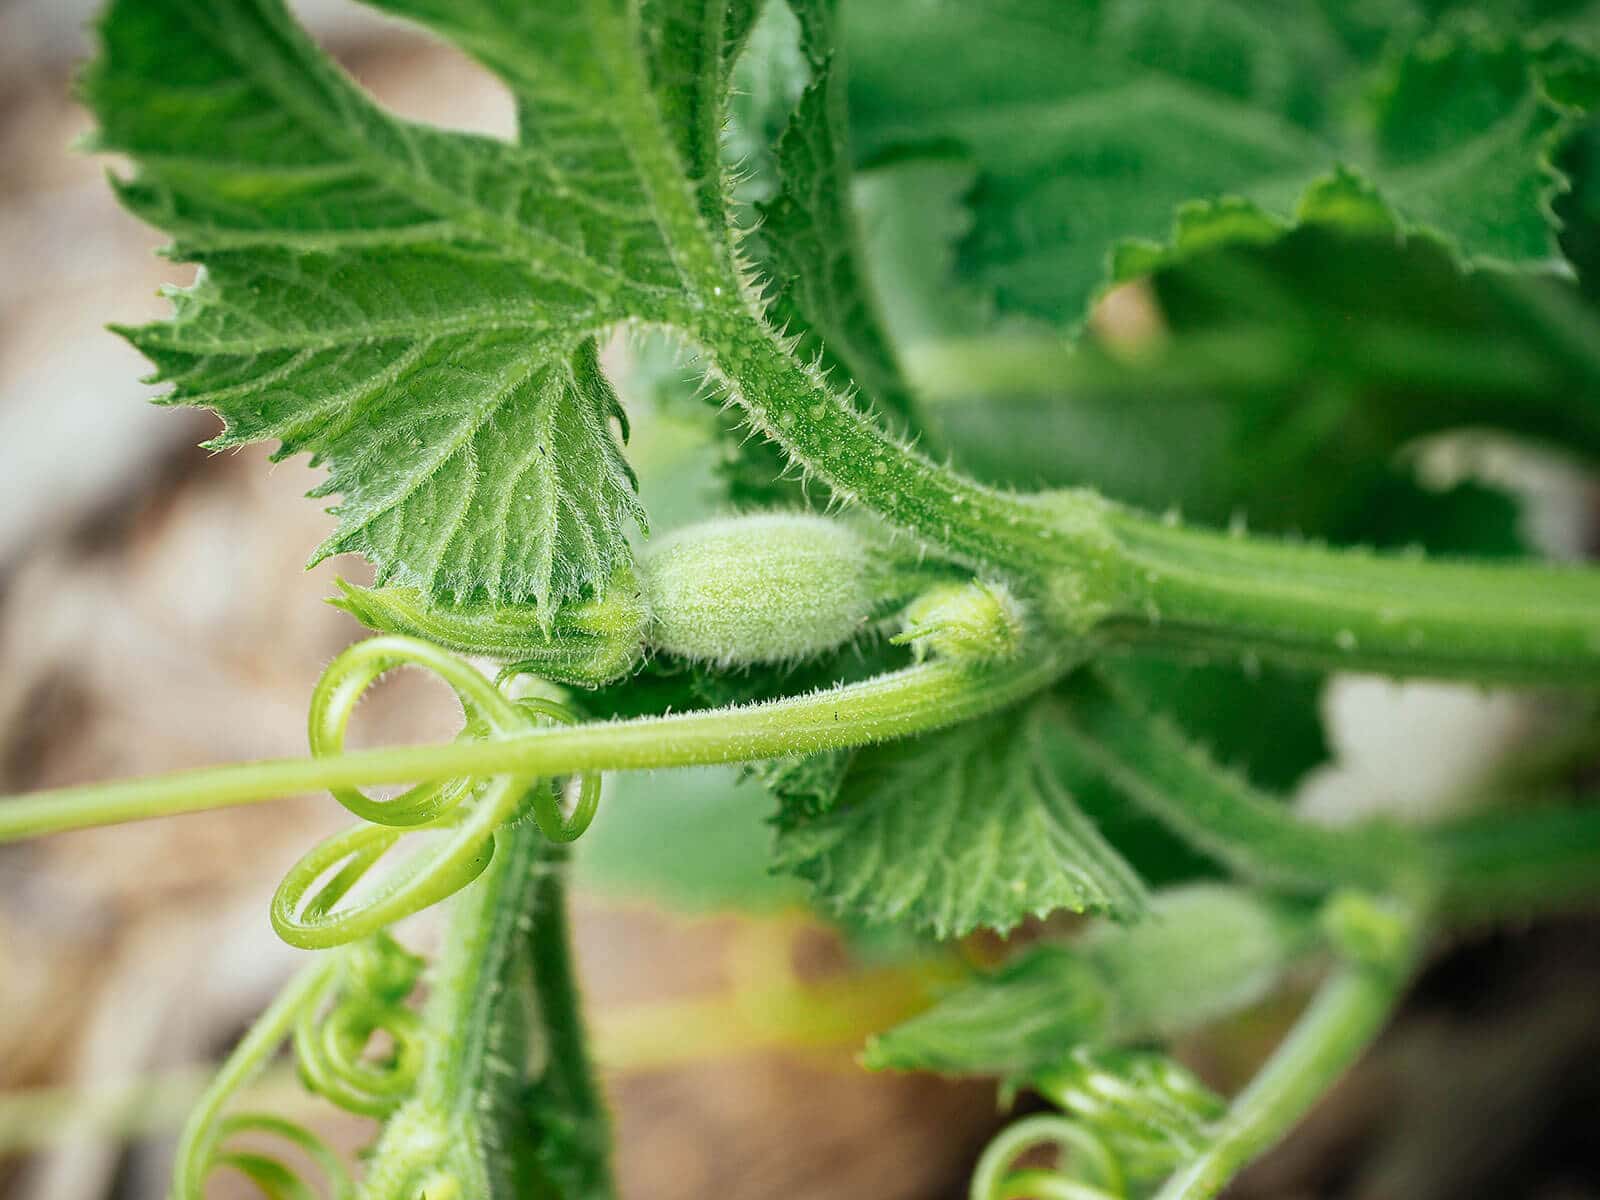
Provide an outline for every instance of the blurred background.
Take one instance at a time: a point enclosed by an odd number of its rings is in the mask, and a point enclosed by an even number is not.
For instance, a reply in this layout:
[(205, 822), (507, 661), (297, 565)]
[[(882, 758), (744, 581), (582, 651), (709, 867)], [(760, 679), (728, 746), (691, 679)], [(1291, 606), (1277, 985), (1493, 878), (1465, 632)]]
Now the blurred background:
[[(323, 664), (361, 630), (323, 602), (338, 575), (364, 579), (359, 561), (301, 567), (333, 522), (301, 495), (317, 481), (301, 460), (271, 465), (262, 447), (216, 456), (195, 447), (216, 428), (208, 414), (150, 407), (141, 358), (102, 326), (164, 315), (155, 288), (193, 273), (153, 256), (162, 238), (116, 208), (99, 162), (70, 149), (88, 122), (69, 94), (93, 5), (75, 0), (3, 0), (0, 28), (0, 794), (245, 758), (303, 753), (305, 699)], [(959, 1197), (974, 1156), (1000, 1120), (992, 1087), (866, 1074), (852, 1062), (863, 1036), (921, 1004), (932, 982), (892, 949), (852, 946), (807, 916), (799, 893), (764, 873), (765, 797), (727, 771), (615, 780), (577, 865), (576, 940), (601, 1063), (615, 1109), (624, 1194), (656, 1200), (696, 1197)], [(0, 847), (0, 1195), (12, 1200), (144, 1200), (164, 1195), (174, 1134), (212, 1065), (270, 999), (297, 961), (268, 928), (266, 902), (277, 880), (310, 843), (349, 819), (330, 798), (308, 797)], [(1600, 924), (1579, 915), (1442, 949), (1394, 1029), (1302, 1130), (1236, 1186), (1239, 1197), (1600, 1197), (1593, 1119), (1600, 1096)], [(1335, 821), (1379, 809), (1426, 815), (1463, 800), (1550, 717), (1536, 702), (1467, 690), (1343, 680), (1322, 696), (1335, 755), (1299, 792), (1305, 811)], [(317, 35), (388, 105), (442, 124), (505, 133), (511, 106), (495, 82), (455, 52), (340, 3), (296, 4)], [(1498, 473), (1515, 483), (1521, 523), (1547, 551), (1576, 556), (1594, 545), (1594, 491), (1561, 464), (1472, 454), (1438, 453), (1436, 471)], [(697, 429), (626, 395), (639, 427), (633, 458), (661, 528), (711, 507), (713, 454)], [(1293, 995), (1195, 1040), (1183, 1052), (1214, 1084), (1237, 1084), (1293, 1012)], [(369, 744), (439, 738), (452, 730), (449, 697), (420, 682), (399, 682), (362, 709), (360, 738)], [(1102, 338), (1139, 337), (1157, 298), (1117, 295), (1096, 319)], [(695, 866), (650, 860), (664, 816), (700, 839)], [(324, 1120), (284, 1073), (259, 1085)]]

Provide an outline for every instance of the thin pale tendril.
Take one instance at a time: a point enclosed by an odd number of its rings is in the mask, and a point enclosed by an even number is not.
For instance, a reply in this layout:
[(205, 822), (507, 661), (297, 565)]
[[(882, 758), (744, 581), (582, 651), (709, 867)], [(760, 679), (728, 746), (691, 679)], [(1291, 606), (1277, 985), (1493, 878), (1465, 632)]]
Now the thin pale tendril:
[[(593, 819), (599, 801), (600, 774), (592, 771), (579, 776), (572, 814), (562, 813), (563, 787), (556, 781), (524, 775), (471, 776), (416, 784), (393, 798), (378, 799), (354, 787), (333, 788), (332, 795), (364, 822), (332, 836), (310, 850), (286, 875), (272, 900), (271, 915), (275, 930), (290, 944), (311, 950), (341, 945), (372, 934), (453, 894), (482, 873), (493, 855), (495, 831), (528, 814), (551, 840), (570, 841), (579, 836)], [(573, 724), (577, 717), (560, 703), (544, 697), (513, 698), (507, 694), (514, 676), (503, 676), (497, 687), (461, 658), (428, 643), (402, 636), (380, 636), (349, 647), (329, 664), (311, 696), (309, 741), (314, 757), (341, 754), (350, 717), (362, 695), (380, 676), (402, 665), (431, 670), (452, 688), (463, 708), (466, 720), (458, 740), (512, 738), (549, 723)], [(358, 902), (340, 904), (379, 860), (410, 832), (435, 835), (434, 844), (406, 861)]]
[[(1203, 1151), (1210, 1142), (1209, 1123), (1226, 1111), (1223, 1101), (1167, 1056), (1151, 1052), (1093, 1051), (1081, 1046), (1062, 1067), (1041, 1074), (1030, 1085), (1064, 1111), (1031, 1116), (1012, 1124), (995, 1137), (980, 1158), (971, 1181), (970, 1200), (1129, 1200), (1147, 1185)], [(1020, 1166), (1025, 1157), (1046, 1148), (1056, 1151), (1056, 1163), (1050, 1166)]]
[[(303, 1125), (270, 1113), (225, 1111), (233, 1097), (265, 1067), (285, 1040), (293, 1039), (300, 1075), (306, 1086), (350, 1113), (385, 1117), (414, 1091), (422, 1057), (421, 1019), (406, 1004), (424, 964), (384, 933), (339, 952), (321, 956), (293, 979), (232, 1053), (190, 1117), (180, 1141), (174, 1169), (174, 1200), (204, 1200), (207, 1179), (218, 1171), (231, 1170), (245, 1175), (265, 1196), (283, 1200), (347, 1200), (355, 1194), (352, 1179), (339, 1155)], [(383, 1056), (367, 1057), (369, 1042), (382, 1031), (393, 1044)], [(305, 1176), (302, 1164), (308, 1160), (321, 1174), (321, 1188)], [(283, 1145), (284, 1155), (261, 1148), (272, 1141)], [(238, 1145), (239, 1135), (249, 1135), (249, 1146)]]
[[(293, 1040), (300, 1076), (307, 1086), (347, 1111), (380, 1118), (394, 1112), (412, 1091), (421, 1068), (425, 1047), (420, 1016), (405, 1003), (423, 967), (422, 961), (403, 950), (385, 933), (355, 945), (307, 1002), (295, 1024)], [(380, 1060), (365, 1053), (374, 1035), (387, 1034), (392, 1049)]]

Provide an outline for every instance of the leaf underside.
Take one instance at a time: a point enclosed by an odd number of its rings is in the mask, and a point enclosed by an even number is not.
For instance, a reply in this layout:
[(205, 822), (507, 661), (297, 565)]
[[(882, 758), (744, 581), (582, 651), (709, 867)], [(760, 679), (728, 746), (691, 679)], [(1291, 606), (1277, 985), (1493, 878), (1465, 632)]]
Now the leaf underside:
[(1059, 910), (1107, 912), (1123, 920), (1138, 916), (1144, 903), (1143, 885), (1077, 806), (1054, 772), (1048, 752), (1053, 709), (1047, 700), (928, 736), (804, 762), (775, 783), (784, 805), (778, 821), (777, 864), (812, 881), (818, 901), (832, 911), (874, 923), (904, 922), (942, 937), (959, 936), (981, 927), (1007, 931), (1026, 919)]

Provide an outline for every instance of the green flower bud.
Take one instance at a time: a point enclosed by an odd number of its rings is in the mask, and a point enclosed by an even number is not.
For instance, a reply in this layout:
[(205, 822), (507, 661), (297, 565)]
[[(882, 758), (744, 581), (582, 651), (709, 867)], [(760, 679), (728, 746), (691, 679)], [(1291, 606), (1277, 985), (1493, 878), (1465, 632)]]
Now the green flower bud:
[(1011, 658), (1019, 651), (1024, 628), (1022, 605), (1003, 584), (976, 581), (962, 584), (942, 584), (923, 593), (904, 610), (905, 631), (891, 640), (913, 646), (919, 658), (929, 651), (941, 656), (987, 661)]
[(563, 605), (544, 628), (532, 604), (493, 604), (482, 602), (442, 607), (431, 603), (419, 589), (408, 587), (363, 588), (339, 580), (342, 596), (329, 600), (375, 631), (419, 637), (452, 650), (519, 665), (522, 670), (565, 684), (595, 688), (629, 675), (642, 659), (647, 615), (632, 567), (618, 567), (604, 593), (592, 599)]
[(1416, 932), (1414, 919), (1411, 913), (1398, 903), (1350, 890), (1340, 890), (1324, 903), (1320, 915), (1322, 929), (1335, 948), (1347, 958), (1382, 969), (1403, 969), (1413, 955)]
[(880, 550), (847, 524), (809, 514), (769, 514), (712, 520), (679, 531), (647, 550), (640, 568), (652, 617), (651, 642), (659, 649), (691, 659), (726, 665), (793, 661), (828, 651), (854, 638), (868, 626), (880, 603), (885, 574)]

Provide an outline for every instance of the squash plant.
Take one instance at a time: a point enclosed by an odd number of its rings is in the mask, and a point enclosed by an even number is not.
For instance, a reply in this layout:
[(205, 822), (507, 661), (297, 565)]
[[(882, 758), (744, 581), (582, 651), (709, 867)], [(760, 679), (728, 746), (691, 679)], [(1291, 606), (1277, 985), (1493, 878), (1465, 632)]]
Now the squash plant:
[[(305, 853), (271, 901), (273, 927), (315, 956), (233, 1053), (186, 1127), (173, 1194), (196, 1200), (214, 1170), (242, 1171), (270, 1195), (305, 1195), (310, 1164), (332, 1196), (597, 1198), (611, 1194), (607, 1115), (586, 1055), (563, 915), (563, 862), (600, 805), (603, 772), (748, 763), (776, 799), (774, 867), (809, 880), (819, 909), (847, 923), (949, 940), (1065, 910), (1097, 917), (1075, 936), (1046, 932), (864, 1048), (866, 1067), (996, 1076), (1045, 1106), (1004, 1129), (973, 1169), (973, 1197), (1204, 1198), (1287, 1132), (1378, 1032), (1439, 932), (1580, 900), (1600, 886), (1600, 810), (1575, 793), (1581, 738), (1478, 818), (1434, 828), (1305, 823), (1282, 798), (1323, 755), (1315, 688), (1334, 670), (1561, 690), (1577, 702), (1600, 683), (1600, 571), (1535, 561), (1507, 496), (1478, 483), (1423, 487), (1405, 450), (1462, 427), (1600, 456), (1600, 325), (1590, 299), (1596, 223), (1594, 5), (1540, 0), (1154, 4), (1126, 0), (373, 0), (473, 55), (514, 97), (519, 131), (508, 141), (399, 119), (370, 98), (315, 45), (281, 0), (113, 0), (81, 84), (100, 148), (133, 161), (112, 186), (198, 273), (164, 322), (120, 331), (153, 362), (169, 403), (210, 407), (225, 423), (213, 448), (267, 440), (324, 468), (339, 527), (314, 555), (363, 554), (376, 578), (334, 599), (377, 634), (333, 660), (310, 700), (310, 755), (4, 799), (4, 838), (328, 790), (358, 821)], [(649, 536), (603, 347), (628, 333), (635, 399), (697, 423), (722, 446), (725, 516)], [(1172, 1036), (1253, 1002), (1308, 968), (1324, 979), (1290, 1033), (1239, 1095), (1217, 1096), (1160, 1050)], [(434, 672), (460, 697), (465, 725), (451, 744), (345, 751), (345, 728), (367, 686), (404, 664)], [(238, 1091), (287, 1042), (307, 1088), (382, 1125), (357, 1170), (294, 1122), (238, 1109)], [(1160, 321), (1140, 340), (1082, 326), (1094, 300), (1130, 280)], [(440, 902), (450, 907), (439, 959), (424, 964), (390, 930)]]

